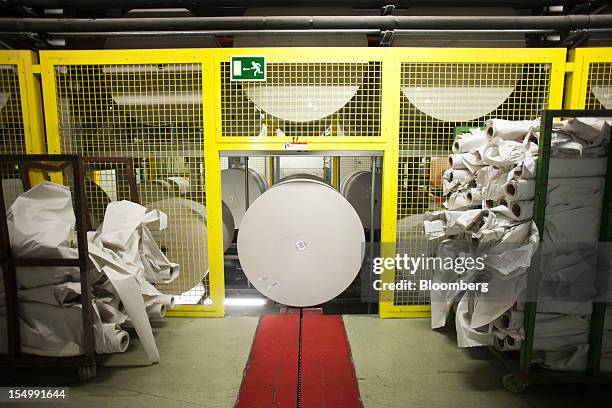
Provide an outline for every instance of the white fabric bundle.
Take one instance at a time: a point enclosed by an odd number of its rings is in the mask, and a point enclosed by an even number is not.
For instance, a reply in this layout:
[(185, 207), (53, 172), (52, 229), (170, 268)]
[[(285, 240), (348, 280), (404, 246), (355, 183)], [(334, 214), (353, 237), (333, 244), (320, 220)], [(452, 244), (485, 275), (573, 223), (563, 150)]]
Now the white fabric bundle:
[(533, 218), (534, 205), (534, 201), (512, 201), (508, 203), (508, 207), (511, 211), (514, 216), (519, 220), (528, 220)]
[(536, 181), (533, 179), (529, 179), (525, 180), (521, 179), (511, 179), (506, 185), (505, 189), (506, 199), (512, 201), (531, 200), (535, 197)]
[(466, 198), (467, 204), (471, 206), (480, 206), (482, 202), (482, 194), (480, 189), (476, 188), (471, 188), (467, 191)]
[(166, 312), (166, 307), (164, 304), (160, 303), (154, 303), (151, 305), (146, 307), (147, 315), (152, 319), (160, 319), (164, 317)]
[[(533, 350), (538, 351), (560, 351), (565, 350), (569, 347), (588, 344), (589, 340), (588, 333), (583, 333), (585, 334), (550, 337), (541, 337), (535, 336), (533, 340)], [(519, 350), (521, 349), (524, 338), (518, 339), (512, 335), (508, 335), (494, 328), (493, 330), (493, 334), (495, 338), (495, 347), (501, 351), (506, 351)]]
[(59, 306), (67, 304), (77, 303), (80, 301), (81, 291), (81, 282), (65, 282), (59, 284), (42, 286), (19, 291), (19, 300), (22, 301), (36, 302)]
[(453, 192), (449, 197), (442, 205), (448, 210), (463, 210), (470, 209), (478, 207), (480, 203), (473, 205), (468, 198), (469, 194), (468, 189), (464, 189)]
[(471, 153), (451, 154), (449, 157), (449, 164), (450, 168), (458, 170), (467, 169), (470, 173), (474, 173), (478, 170), (486, 165), (482, 161), (480, 153), (476, 152)]
[(476, 184), (481, 187), (483, 200), (491, 200), (495, 201), (505, 197), (505, 185), (507, 184), (509, 177), (508, 171), (502, 168), (498, 168), (491, 166), (487, 166), (478, 171), (476, 175)]
[[(599, 177), (605, 176), (607, 169), (607, 157), (582, 158), (578, 157), (554, 157), (550, 159), (548, 179), (557, 178)], [(536, 163), (533, 157), (529, 157), (522, 163), (518, 164), (514, 172), (515, 178), (528, 179), (534, 179), (536, 176)]]
[(504, 140), (521, 141), (533, 127), (540, 127), (540, 118), (533, 120), (514, 121), (499, 119), (493, 119), (487, 120), (485, 124), (486, 128), (486, 135), (489, 141), (497, 137)]
[(443, 194), (447, 195), (457, 190), (471, 182), (474, 177), (474, 175), (466, 169), (447, 169), (443, 174)]
[(480, 129), (476, 128), (477, 129), (471, 129), (470, 133), (465, 134), (457, 138), (453, 144), (453, 153), (472, 153), (478, 150), (482, 146), (488, 142), (485, 132)]
[[(92, 277), (95, 315), (96, 351), (100, 353), (125, 351), (130, 337), (117, 325), (129, 323), (137, 332), (151, 363), (159, 361), (159, 356), (149, 321), (148, 312), (157, 317), (163, 316), (165, 308), (173, 306), (173, 299), (160, 293), (146, 281), (167, 282), (175, 278), (180, 268), (168, 260), (152, 240), (149, 228), (160, 229), (166, 225), (165, 214), (158, 212), (146, 212), (146, 208), (134, 203), (124, 201), (109, 203), (104, 222), (97, 231), (88, 233), (90, 258), (95, 267), (90, 273)], [(78, 268), (59, 267), (47, 268), (19, 268), (18, 275), (23, 351), (43, 355), (71, 355), (82, 353), (82, 332), (80, 296), (80, 273)], [(67, 187), (45, 181), (19, 197), (6, 214), (14, 253), (21, 256), (67, 258), (78, 258), (74, 235), (75, 220), (70, 192)], [(143, 291), (146, 285), (147, 305)]]
[(507, 229), (499, 241), (495, 241), (480, 243), (478, 250), (482, 253), (486, 253), (485, 265), (487, 269), (509, 279), (521, 274), (525, 273), (531, 264), (531, 260), (539, 244), (539, 236), (537, 226), (532, 222), (526, 222), (511, 227)]
[(447, 235), (456, 235), (468, 232), (475, 232), (483, 225), (483, 211), (480, 209), (472, 209), (465, 211), (448, 211), (426, 212), (424, 216), (424, 227), (425, 235), (430, 239), (435, 239)]
[(466, 292), (458, 303), (456, 312), (455, 325), (457, 336), (457, 343), (460, 348), (488, 345), (494, 345), (494, 338), (491, 332), (491, 327), (488, 325), (481, 327), (473, 327), (472, 323), (473, 313), (473, 304), (474, 300), (473, 293), (469, 292)]
[[(535, 336), (542, 338), (549, 337), (580, 335), (588, 333), (590, 325), (590, 320), (585, 317), (577, 315), (571, 315), (536, 313), (536, 321)], [(516, 310), (510, 310), (502, 315), (493, 325), (505, 333), (522, 331), (524, 319), (524, 312)]]
[[(73, 356), (83, 354), (83, 333), (81, 305), (77, 304), (66, 306), (57, 306), (35, 302), (20, 302), (19, 309), (21, 342), (22, 352), (32, 354), (48, 356)], [(125, 351), (129, 344), (129, 334), (122, 330), (114, 323), (107, 324), (102, 322), (94, 303), (93, 323), (94, 327), (95, 347), (96, 353), (113, 353)]]
[[(526, 149), (523, 144), (517, 142), (495, 138), (486, 145), (480, 148), (481, 163), (498, 167), (510, 168), (523, 161), (531, 154), (536, 154), (538, 150), (534, 150)], [(533, 145), (535, 149), (537, 149), (537, 146)]]

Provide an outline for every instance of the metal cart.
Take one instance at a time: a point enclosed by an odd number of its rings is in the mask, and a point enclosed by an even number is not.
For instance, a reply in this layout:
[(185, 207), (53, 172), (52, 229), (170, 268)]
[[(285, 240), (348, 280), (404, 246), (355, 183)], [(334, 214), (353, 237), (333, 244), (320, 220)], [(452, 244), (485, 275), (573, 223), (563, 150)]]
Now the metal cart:
[[(523, 392), (528, 384), (543, 383), (612, 383), (612, 373), (600, 373), (600, 366), (606, 311), (606, 299), (594, 299), (590, 327), (587, 367), (584, 372), (565, 372), (549, 370), (533, 364), (533, 346), (536, 325), (537, 301), (529, 301), (537, 298), (538, 288), (541, 275), (541, 248), (534, 256), (528, 276), (526, 292), (529, 300), (525, 303), (524, 318), (525, 341), (523, 341), (518, 359), (516, 358), (515, 353), (501, 352), (491, 347), (494, 354), (503, 362), (510, 372), (502, 378), (503, 387), (512, 392)], [(534, 220), (538, 228), (541, 242), (543, 241), (548, 191), (548, 181), (553, 123), (553, 118), (566, 117), (572, 118), (589, 117), (612, 117), (612, 110), (545, 110), (542, 114), (537, 165), (536, 188), (534, 207)], [(607, 170), (599, 242), (612, 242), (612, 154), (608, 151)], [(609, 266), (598, 265), (598, 272), (609, 270)], [(607, 283), (607, 276), (599, 276), (603, 278)]]
[[(66, 170), (71, 170), (74, 209), (76, 218), (76, 228), (78, 247), (78, 258), (74, 259), (18, 257), (12, 255), (2, 188), (0, 190), (0, 248), (2, 255), (0, 259), (6, 296), (8, 343), (8, 354), (0, 356), (0, 367), (77, 367), (79, 379), (86, 380), (96, 377), (96, 369), (91, 281), (89, 271), (89, 260), (86, 235), (89, 218), (83, 186), (84, 180), (82, 159), (77, 155), (0, 155), (0, 164), (15, 165), (19, 168), (25, 192), (30, 188), (29, 174), (30, 170), (43, 172), (46, 179), (49, 174), (62, 173)], [(28, 355), (21, 352), (18, 294), (16, 269), (21, 266), (40, 266), (78, 267), (80, 271), (83, 336), (83, 355), (68, 357), (55, 357)]]

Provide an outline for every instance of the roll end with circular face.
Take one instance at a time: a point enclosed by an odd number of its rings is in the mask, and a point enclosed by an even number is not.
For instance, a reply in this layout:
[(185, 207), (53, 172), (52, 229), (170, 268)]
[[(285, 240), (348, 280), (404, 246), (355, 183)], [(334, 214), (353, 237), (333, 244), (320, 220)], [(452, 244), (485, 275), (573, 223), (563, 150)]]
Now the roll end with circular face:
[(365, 237), (360, 218), (349, 202), (330, 186), (313, 180), (293, 179), (276, 185), (258, 198), (247, 211), (242, 221), (237, 240), (238, 254), (243, 269), (250, 282), (263, 294), (274, 301), (288, 306), (305, 307), (325, 303), (342, 293), (352, 282), (360, 270), (363, 258)]

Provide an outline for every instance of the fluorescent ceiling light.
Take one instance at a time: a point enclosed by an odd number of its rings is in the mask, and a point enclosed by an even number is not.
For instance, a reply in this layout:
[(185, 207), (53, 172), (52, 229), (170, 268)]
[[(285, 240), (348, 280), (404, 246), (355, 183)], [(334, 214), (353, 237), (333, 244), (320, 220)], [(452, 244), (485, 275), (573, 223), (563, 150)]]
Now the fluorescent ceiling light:
[(226, 298), (224, 302), (225, 306), (262, 306), (267, 303), (266, 299), (262, 298), (242, 298)]

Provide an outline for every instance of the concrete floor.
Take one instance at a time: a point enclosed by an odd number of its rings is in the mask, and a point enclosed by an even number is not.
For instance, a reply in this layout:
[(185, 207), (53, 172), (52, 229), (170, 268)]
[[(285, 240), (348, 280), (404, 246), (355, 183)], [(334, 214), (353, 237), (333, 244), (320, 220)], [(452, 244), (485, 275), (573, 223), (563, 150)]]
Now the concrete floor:
[[(536, 386), (519, 395), (507, 392), (501, 386), (500, 380), (505, 371), (502, 366), (486, 349), (459, 350), (452, 331), (430, 331), (428, 319), (380, 320), (374, 316), (344, 316), (362, 397), (365, 408), (424, 407), (430, 408), (527, 407), (543, 406), (560, 407), (588, 407), (609, 406), (612, 396), (609, 387)], [(231, 316), (221, 319), (168, 318), (156, 325), (155, 332), (162, 361), (154, 366), (139, 366), (143, 353), (135, 340), (128, 353), (110, 357), (98, 371), (98, 376), (90, 382), (78, 383), (73, 371), (59, 372), (55, 370), (39, 371), (34, 377), (31, 370), (14, 370), (0, 371), (0, 385), (62, 385), (71, 387), (71, 403), (57, 406), (96, 408), (100, 407), (127, 408), (188, 407), (231, 408), (235, 402), (257, 324), (259, 318)], [(22, 403), (20, 407), (39, 406)]]
[(501, 387), (501, 378), (506, 372), (502, 364), (485, 348), (457, 349), (455, 333), (451, 330), (431, 331), (429, 319), (380, 319), (369, 316), (343, 316), (351, 348), (363, 402), (366, 408), (414, 408), (425, 407), (429, 408), (526, 407), (599, 407), (610, 406), (612, 394), (609, 386), (592, 387), (559, 385), (539, 385), (528, 388), (523, 394), (512, 394)]
[[(57, 404), (61, 407), (90, 408), (168, 408), (191, 407), (224, 408), (233, 407), (240, 387), (243, 373), (258, 321), (258, 317), (228, 317), (221, 319), (168, 318), (156, 323), (155, 335), (162, 362), (152, 366), (138, 366), (143, 359), (144, 353), (135, 340), (130, 346), (130, 351), (120, 355), (114, 355), (104, 363), (107, 367), (99, 367), (96, 379), (86, 383), (80, 383), (75, 379), (74, 370), (57, 374), (57, 370), (42, 372), (37, 382), (41, 385), (57, 384), (70, 387), (70, 404)], [(1, 373), (2, 383), (21, 384), (32, 384), (32, 371), (20, 372)], [(19, 407), (40, 407), (40, 404), (19, 403)]]

